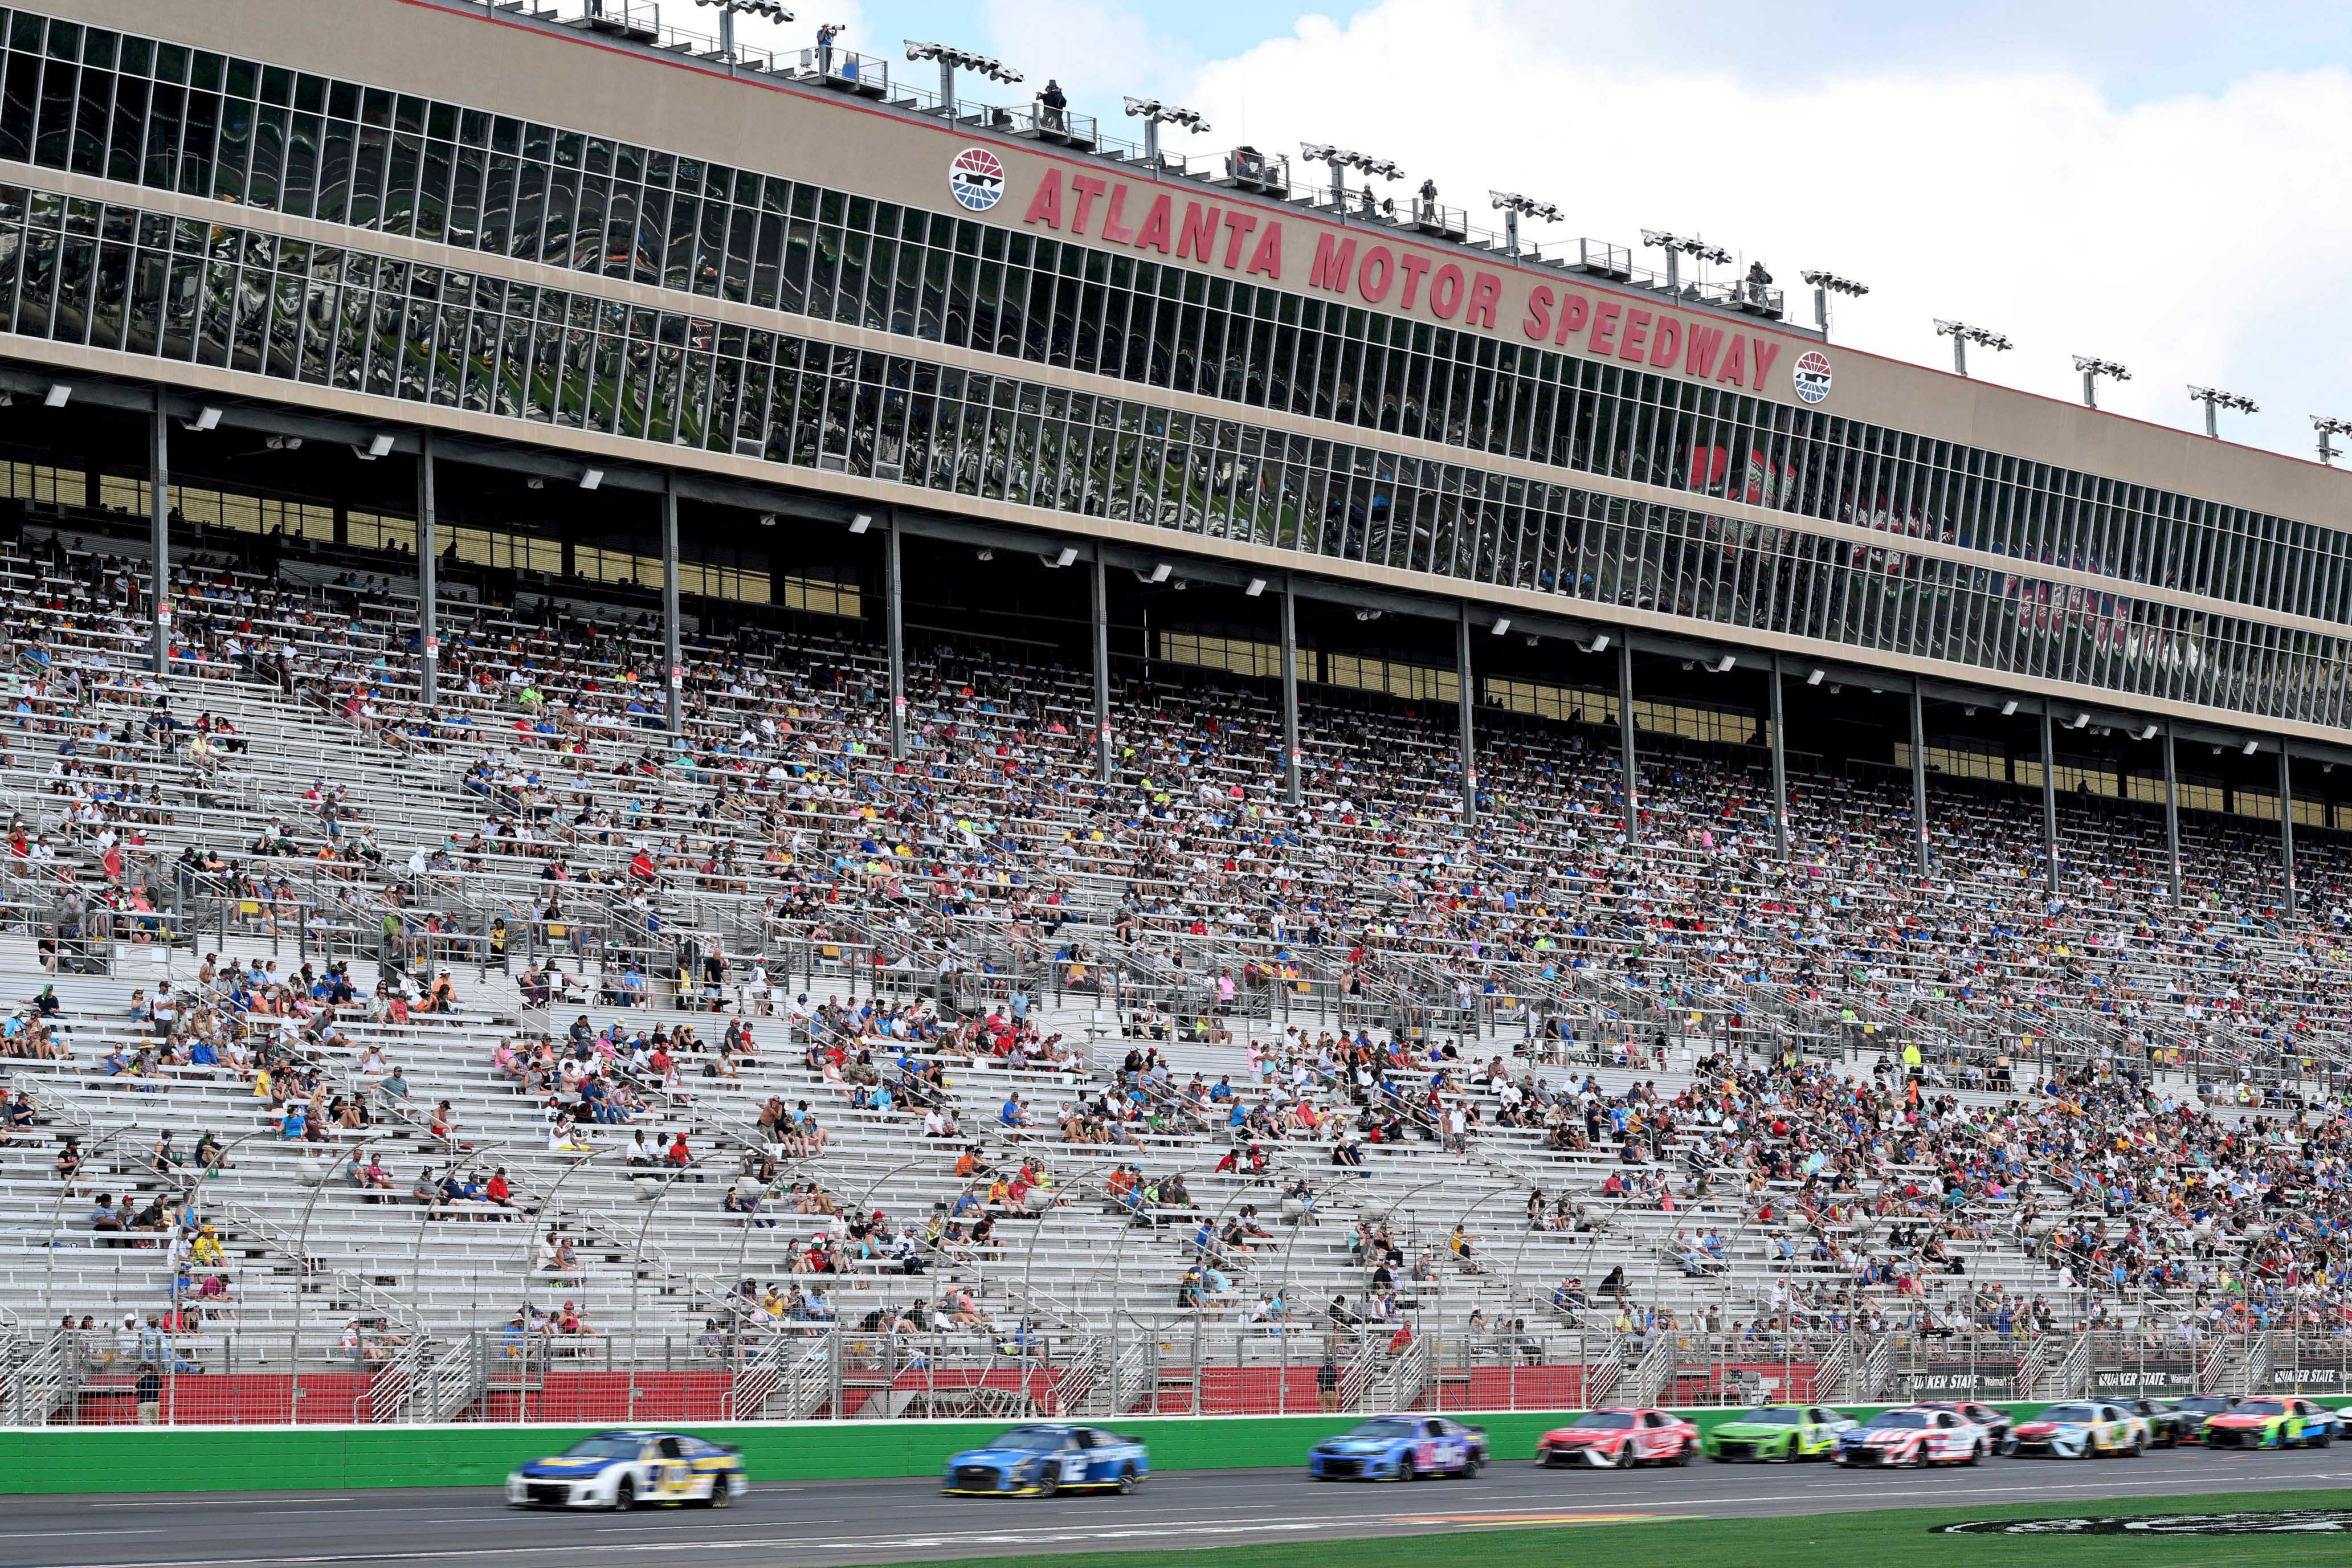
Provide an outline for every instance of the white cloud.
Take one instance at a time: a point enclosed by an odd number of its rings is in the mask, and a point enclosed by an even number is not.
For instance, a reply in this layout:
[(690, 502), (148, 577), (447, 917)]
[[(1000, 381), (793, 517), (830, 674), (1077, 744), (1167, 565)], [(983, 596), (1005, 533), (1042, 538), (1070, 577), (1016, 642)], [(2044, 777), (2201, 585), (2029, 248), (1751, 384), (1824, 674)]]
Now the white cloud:
[(1970, 357), (1978, 374), (2063, 398), (2080, 392), (2069, 356), (2088, 353), (2127, 363), (2137, 379), (2102, 393), (2103, 405), (2177, 426), (2197, 422), (2187, 383), (2217, 383), (2263, 404), (2259, 418), (2231, 418), (2226, 434), (2299, 456), (2311, 450), (2308, 412), (2352, 414), (2352, 389), (2343, 386), (2352, 298), (2334, 279), (2334, 260), (2352, 248), (2352, 200), (2319, 168), (2352, 131), (2352, 77), (2338, 68), (2249, 76), (2217, 92), (2112, 103), (2090, 77), (2057, 64), (2006, 74), (1976, 58), (1951, 71), (1880, 66), (1780, 85), (1653, 55), (1598, 56), (1560, 16), (1480, 0), (1388, 0), (1342, 24), (1317, 16), (1236, 58), (1207, 64), (1178, 89), (1219, 123), (1216, 141), (1295, 153), (1300, 139), (1328, 140), (1395, 161), (1486, 223), (1489, 188), (1514, 189), (1559, 203), (1569, 216), (1542, 237), (1635, 242), (1643, 226), (1696, 233), (1767, 262), (1809, 318), (1799, 270), (1822, 267), (1869, 282), (1873, 294), (1837, 310), (1838, 341), (1919, 363), (1949, 363), (1931, 319), (1956, 316), (2007, 333), (2014, 353)]

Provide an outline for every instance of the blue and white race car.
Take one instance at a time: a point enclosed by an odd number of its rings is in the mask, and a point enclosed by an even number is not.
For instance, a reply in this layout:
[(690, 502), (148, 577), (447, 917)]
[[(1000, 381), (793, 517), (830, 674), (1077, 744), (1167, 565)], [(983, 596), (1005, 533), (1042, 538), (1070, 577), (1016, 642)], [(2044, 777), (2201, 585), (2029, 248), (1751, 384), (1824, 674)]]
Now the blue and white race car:
[(583, 1440), (561, 1455), (526, 1463), (507, 1479), (507, 1500), (510, 1506), (627, 1510), (642, 1504), (683, 1504), (723, 1509), (748, 1489), (748, 1483), (738, 1450), (686, 1435), (647, 1431), (608, 1431)]
[(1013, 1428), (986, 1447), (956, 1454), (946, 1464), (941, 1490), (951, 1495), (1020, 1496), (1049, 1497), (1066, 1490), (1133, 1492), (1150, 1475), (1149, 1457), (1142, 1442), (1101, 1429), (1068, 1425), (1034, 1425)]
[(1318, 1442), (1307, 1456), (1307, 1472), (1313, 1479), (1379, 1479), (1412, 1480), (1437, 1475), (1476, 1476), (1488, 1460), (1488, 1445), (1484, 1432), (1439, 1416), (1391, 1415), (1365, 1420), (1345, 1434)]

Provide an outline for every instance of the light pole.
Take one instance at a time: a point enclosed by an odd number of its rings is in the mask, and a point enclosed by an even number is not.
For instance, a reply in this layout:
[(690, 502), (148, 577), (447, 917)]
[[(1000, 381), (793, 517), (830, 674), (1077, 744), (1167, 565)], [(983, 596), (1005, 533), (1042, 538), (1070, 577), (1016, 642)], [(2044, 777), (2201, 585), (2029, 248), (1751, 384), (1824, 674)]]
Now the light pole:
[(2333, 443), (2332, 437), (2352, 434), (2352, 422), (2344, 419), (2313, 415), (2310, 419), (2317, 436), (2317, 452), (2322, 464), (2331, 466), (2339, 450)]
[(2119, 383), (2131, 379), (2131, 372), (2120, 363), (2094, 356), (2074, 355), (2073, 365), (2083, 376), (2083, 402), (2086, 408), (2097, 409), (2095, 391), (2097, 378), (2104, 376)]
[(2210, 438), (2218, 438), (2218, 410), (2225, 407), (2236, 412), (2251, 415), (2260, 412), (2259, 407), (2251, 398), (2212, 387), (2191, 384), (2188, 389), (2190, 399), (2204, 405), (2205, 434)]
[(1196, 134), (1209, 132), (1213, 128), (1199, 112), (1154, 99), (1124, 98), (1125, 113), (1144, 121), (1144, 146), (1146, 162), (1156, 174), (1161, 168), (1159, 129), (1162, 123), (1179, 126)]
[(1816, 325), (1826, 338), (1830, 322), (1828, 298), (1832, 292), (1858, 299), (1869, 292), (1869, 286), (1826, 270), (1808, 269), (1800, 274), (1803, 280), (1814, 288)]
[(907, 58), (911, 61), (928, 59), (937, 63), (940, 72), (940, 113), (950, 121), (956, 118), (955, 77), (958, 69), (968, 70), (1002, 83), (1013, 84), (1024, 80), (1023, 74), (993, 58), (946, 45), (908, 40), (904, 41)]
[(1680, 293), (1679, 262), (1681, 256), (1687, 255), (1697, 260), (1727, 266), (1734, 258), (1727, 249), (1691, 237), (1682, 237), (1664, 230), (1643, 229), (1640, 237), (1644, 247), (1663, 249), (1666, 258), (1666, 287), (1670, 293)]
[(1971, 342), (1996, 352), (2008, 352), (2013, 345), (2004, 335), (1956, 321), (1938, 319), (1933, 323), (1937, 336), (1950, 336), (1953, 340), (1955, 373), (1964, 377), (1969, 374), (1966, 360), (1966, 345)]
[[(1366, 175), (1368, 181), (1374, 176), (1392, 181), (1402, 177), (1403, 171), (1393, 163), (1330, 144), (1302, 142), (1302, 154), (1308, 161), (1325, 163), (1330, 168), (1333, 205), (1344, 219), (1347, 195), (1344, 171), (1353, 167)], [(1366, 194), (1369, 202), (1369, 183)]]
[(714, 5), (719, 9), (719, 47), (722, 57), (731, 62), (737, 58), (734, 23), (736, 14), (753, 16), (782, 24), (793, 21), (793, 13), (774, 0), (696, 0), (697, 5)]
[(1491, 205), (1504, 214), (1507, 254), (1516, 257), (1519, 254), (1519, 219), (1523, 216), (1548, 223), (1559, 221), (1563, 215), (1557, 205), (1512, 192), (1490, 191)]

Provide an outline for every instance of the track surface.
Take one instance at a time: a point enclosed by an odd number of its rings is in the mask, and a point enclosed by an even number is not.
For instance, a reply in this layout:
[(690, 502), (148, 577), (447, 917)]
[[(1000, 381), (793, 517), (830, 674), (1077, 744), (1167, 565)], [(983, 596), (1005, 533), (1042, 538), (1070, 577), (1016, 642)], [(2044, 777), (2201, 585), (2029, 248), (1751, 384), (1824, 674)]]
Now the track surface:
[(297, 1565), (518, 1563), (527, 1568), (581, 1568), (665, 1563), (853, 1564), (991, 1555), (1197, 1547), (1654, 1518), (1795, 1515), (1874, 1508), (2049, 1502), (2213, 1491), (2352, 1487), (2352, 1445), (2325, 1451), (2224, 1455), (2189, 1450), (2099, 1463), (2011, 1460), (1924, 1472), (1851, 1472), (1826, 1466), (1695, 1466), (1686, 1469), (1541, 1472), (1524, 1461), (1494, 1467), (1477, 1480), (1315, 1485), (1294, 1470), (1162, 1473), (1136, 1496), (996, 1500), (944, 1498), (922, 1480), (759, 1485), (730, 1511), (541, 1514), (506, 1510), (497, 1490), (210, 1494), (199, 1496), (11, 1497), (0, 1505), (0, 1568), (293, 1568)]

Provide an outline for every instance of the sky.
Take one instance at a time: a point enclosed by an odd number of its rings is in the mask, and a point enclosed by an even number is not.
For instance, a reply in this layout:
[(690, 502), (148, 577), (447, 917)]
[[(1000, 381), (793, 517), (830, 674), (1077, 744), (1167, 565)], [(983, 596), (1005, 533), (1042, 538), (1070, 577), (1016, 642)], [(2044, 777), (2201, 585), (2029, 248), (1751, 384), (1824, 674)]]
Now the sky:
[[(1633, 247), (1644, 227), (1694, 235), (1764, 263), (1790, 291), (1791, 315), (1811, 320), (1801, 269), (1822, 268), (1870, 285), (1867, 298), (1833, 302), (1832, 340), (1918, 363), (1950, 364), (1932, 321), (1953, 318), (2006, 334), (2011, 352), (1970, 353), (1972, 374), (2060, 398), (2079, 396), (2076, 353), (2122, 363), (2133, 379), (2101, 387), (2101, 406), (2171, 426), (2202, 427), (2191, 383), (2251, 395), (2261, 413), (2222, 416), (2225, 437), (2303, 458), (2313, 456), (2312, 414), (2352, 416), (2352, 297), (2337, 265), (2352, 249), (2352, 199), (2341, 154), (2352, 137), (2352, 7), (2284, 0), (2242, 8), (2155, 0), (1981, 0), (1942, 7), (1685, 0), (1665, 7), (1567, 0), (1394, 0), (1327, 12), (1235, 0), (859, 0), (779, 26), (746, 23), (744, 36), (803, 47), (820, 20), (844, 24), (844, 46), (903, 62), (904, 39), (931, 39), (999, 56), (1030, 79), (1006, 97), (1057, 79), (1078, 108), (1119, 124), (1122, 94), (1149, 94), (1202, 111), (1213, 132), (1168, 142), (1210, 155), (1241, 142), (1295, 155), (1301, 141), (1332, 142), (1402, 165), (1400, 196), (1426, 178), (1485, 225), (1492, 189), (1552, 201), (1566, 216), (1529, 237), (1570, 246), (1580, 235)], [(665, 18), (688, 26), (709, 13), (667, 0)]]

